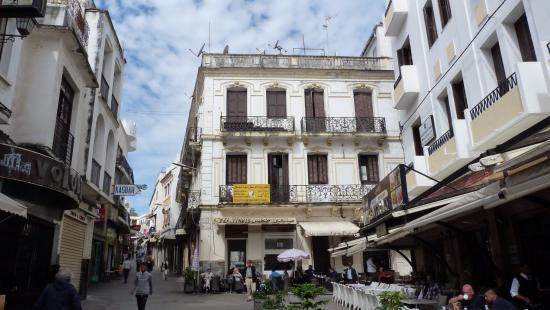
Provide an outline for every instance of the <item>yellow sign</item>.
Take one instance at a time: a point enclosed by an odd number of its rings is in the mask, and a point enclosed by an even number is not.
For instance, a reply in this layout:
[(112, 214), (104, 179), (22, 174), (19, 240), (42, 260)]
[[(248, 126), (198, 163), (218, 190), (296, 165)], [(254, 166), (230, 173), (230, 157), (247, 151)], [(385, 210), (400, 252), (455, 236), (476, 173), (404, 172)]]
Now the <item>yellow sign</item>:
[(270, 184), (234, 184), (233, 187), (233, 203), (270, 203)]
[(214, 222), (218, 224), (296, 224), (296, 218), (237, 218), (225, 217), (223, 218), (214, 218)]

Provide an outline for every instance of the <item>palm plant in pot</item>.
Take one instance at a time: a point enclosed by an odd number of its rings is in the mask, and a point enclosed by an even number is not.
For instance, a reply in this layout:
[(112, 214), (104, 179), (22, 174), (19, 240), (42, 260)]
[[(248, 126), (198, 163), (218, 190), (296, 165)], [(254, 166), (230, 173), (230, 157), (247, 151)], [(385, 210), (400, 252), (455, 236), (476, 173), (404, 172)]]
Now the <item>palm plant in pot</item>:
[(194, 273), (189, 267), (187, 268), (186, 268), (183, 277), (184, 275), (184, 292), (187, 293), (193, 293), (195, 289), (195, 280)]
[(382, 304), (376, 309), (379, 310), (397, 310), (400, 308), (401, 300), (405, 297), (403, 293), (399, 291), (386, 291), (384, 292), (383, 292), (378, 295), (380, 304)]

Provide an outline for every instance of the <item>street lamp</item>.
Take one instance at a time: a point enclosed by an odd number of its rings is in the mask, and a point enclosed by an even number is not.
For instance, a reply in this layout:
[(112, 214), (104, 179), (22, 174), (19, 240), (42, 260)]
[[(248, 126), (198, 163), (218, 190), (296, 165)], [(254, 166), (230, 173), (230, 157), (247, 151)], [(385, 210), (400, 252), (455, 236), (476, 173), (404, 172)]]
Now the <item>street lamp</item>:
[(183, 169), (195, 170), (195, 168), (181, 163), (173, 162), (172, 164), (180, 167), (185, 168)]
[(30, 17), (17, 17), (16, 20), (16, 27), (19, 33), (19, 35), (15, 34), (0, 34), (0, 40), (5, 43), (8, 41), (14, 41), (16, 37), (18, 37), (22, 39), (29, 35), (33, 30), (35, 28), (36, 22), (34, 18)]

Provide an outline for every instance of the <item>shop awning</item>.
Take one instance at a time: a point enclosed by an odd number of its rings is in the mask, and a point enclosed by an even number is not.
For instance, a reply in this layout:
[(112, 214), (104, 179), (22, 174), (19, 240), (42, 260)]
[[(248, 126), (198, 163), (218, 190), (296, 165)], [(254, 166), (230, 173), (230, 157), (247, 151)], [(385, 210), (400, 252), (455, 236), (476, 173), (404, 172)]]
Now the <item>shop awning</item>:
[(339, 250), (346, 249), (357, 244), (363, 243), (366, 242), (366, 237), (361, 237), (363, 238), (360, 238), (352, 240), (345, 242), (339, 243), (337, 247), (331, 248), (328, 249), (329, 252), (337, 251)]
[(443, 206), (457, 201), (462, 198), (467, 196), (469, 193), (459, 195), (427, 203), (419, 205), (414, 207), (392, 212), (392, 217), (400, 217), (406, 215), (428, 210)]
[(352, 256), (357, 253), (362, 252), (367, 248), (367, 237), (357, 239), (347, 242), (341, 243), (335, 248), (328, 249), (329, 252), (332, 252), (330, 257), (337, 257), (345, 255), (348, 256)]
[(305, 237), (318, 236), (344, 236), (353, 235), (359, 232), (359, 227), (354, 224), (350, 222), (300, 222), (299, 225), (304, 229), (304, 233)]
[(0, 193), (0, 210), (25, 218), (27, 218), (27, 207), (5, 195)]

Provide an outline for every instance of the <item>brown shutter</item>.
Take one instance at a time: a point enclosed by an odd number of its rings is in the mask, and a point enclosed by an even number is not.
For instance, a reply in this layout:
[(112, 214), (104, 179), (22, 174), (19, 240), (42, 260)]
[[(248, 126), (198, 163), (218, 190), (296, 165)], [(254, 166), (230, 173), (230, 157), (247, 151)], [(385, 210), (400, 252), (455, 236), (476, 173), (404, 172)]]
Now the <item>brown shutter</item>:
[(354, 92), (354, 98), (356, 122), (356, 128), (357, 132), (372, 132), (374, 129), (373, 113), (372, 100), (372, 93), (362, 92)]
[(243, 116), (247, 116), (247, 94), (246, 90), (227, 90), (227, 109), (226, 114), (228, 117)]
[(309, 184), (328, 184), (328, 178), (327, 159), (327, 155), (308, 155), (308, 178)]
[(318, 91), (318, 90), (313, 92), (313, 100), (314, 116), (320, 118), (325, 117), (324, 102), (324, 98), (323, 91)]
[(434, 15), (433, 8), (431, 4), (431, 1), (429, 0), (424, 8), (424, 16), (428, 42), (430, 47), (433, 45), (437, 38), (437, 30), (436, 28)]
[(317, 184), (318, 182), (317, 166), (316, 155), (308, 155), (308, 180), (309, 184)]
[(272, 118), (286, 118), (286, 91), (267, 91), (267, 117)]
[(522, 56), (522, 60), (525, 62), (537, 61), (537, 59), (532, 39), (528, 23), (527, 18), (524, 13), (516, 22), (514, 26), (515, 26), (516, 33), (518, 41), (520, 52)]
[(227, 155), (226, 160), (226, 185), (241, 184), (247, 184), (247, 160), (246, 155)]
[(320, 167), (319, 178), (319, 183), (322, 184), (328, 184), (328, 173), (327, 160), (327, 156), (325, 155), (318, 155), (318, 166)]
[(369, 155), (371, 156), (367, 156), (367, 164), (368, 178), (371, 182), (375, 183), (379, 181), (378, 163), (378, 159), (376, 155)]
[(447, 24), (450, 19), (452, 15), (449, 0), (438, 0), (440, 12), (440, 14), (442, 26), (443, 28)]
[(501, 52), (498, 41), (491, 49), (492, 58), (495, 71), (496, 79), (497, 77), (497, 84), (499, 84), (505, 80), (506, 76), (503, 62)]

